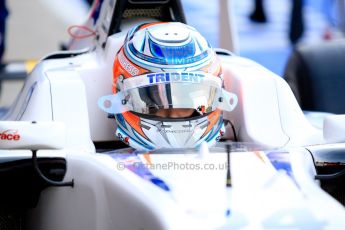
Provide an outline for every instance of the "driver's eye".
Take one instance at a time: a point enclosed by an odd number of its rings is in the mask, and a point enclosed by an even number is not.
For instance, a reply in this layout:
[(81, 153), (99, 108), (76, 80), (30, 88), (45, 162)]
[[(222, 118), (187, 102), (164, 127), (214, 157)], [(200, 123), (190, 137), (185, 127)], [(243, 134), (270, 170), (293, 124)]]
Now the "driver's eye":
[(156, 112), (157, 114), (158, 109), (155, 107), (151, 107), (147, 108), (149, 109), (149, 114), (155, 115)]
[(187, 118), (192, 116), (195, 110), (194, 109), (190, 109), (180, 108), (178, 109), (159, 109), (154, 113), (151, 114), (157, 116), (159, 117), (168, 118)]

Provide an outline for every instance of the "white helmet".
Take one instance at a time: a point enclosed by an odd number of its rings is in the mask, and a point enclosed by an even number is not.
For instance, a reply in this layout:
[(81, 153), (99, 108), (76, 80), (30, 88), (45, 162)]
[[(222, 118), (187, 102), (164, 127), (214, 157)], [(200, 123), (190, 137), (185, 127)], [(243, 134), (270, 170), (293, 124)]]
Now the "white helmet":
[[(203, 142), (212, 143), (222, 135), (224, 129), (222, 115), (222, 110), (232, 111), (237, 103), (237, 96), (223, 89), (221, 64), (214, 51), (205, 39), (193, 28), (182, 23), (170, 22), (168, 23), (149, 23), (138, 26), (129, 31), (123, 45), (116, 56), (113, 68), (113, 94), (100, 98), (98, 104), (103, 110), (110, 114), (114, 114), (117, 124), (116, 135), (123, 141), (136, 149), (145, 150), (151, 150), (161, 148), (189, 148), (196, 147)], [(177, 115), (169, 116), (175, 110)], [(188, 116), (176, 117), (188, 113)]]

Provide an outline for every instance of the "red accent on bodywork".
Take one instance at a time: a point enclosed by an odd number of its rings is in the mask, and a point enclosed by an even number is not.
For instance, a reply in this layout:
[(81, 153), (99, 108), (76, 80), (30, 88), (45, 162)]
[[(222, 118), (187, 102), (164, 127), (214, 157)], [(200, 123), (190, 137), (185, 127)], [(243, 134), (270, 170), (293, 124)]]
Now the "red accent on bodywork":
[(20, 135), (18, 134), (18, 130), (17, 130), (10, 129), (6, 130), (0, 133), (0, 140), (13, 141), (19, 141), (20, 139)]

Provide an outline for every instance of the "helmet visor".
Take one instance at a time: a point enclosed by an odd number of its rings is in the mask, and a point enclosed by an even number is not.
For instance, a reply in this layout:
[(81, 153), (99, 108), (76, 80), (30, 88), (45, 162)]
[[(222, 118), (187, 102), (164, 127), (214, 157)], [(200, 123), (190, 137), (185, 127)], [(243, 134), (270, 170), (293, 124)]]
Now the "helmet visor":
[(135, 89), (131, 89), (124, 92), (125, 98), (128, 98), (125, 105), (132, 111), (145, 114), (149, 114), (153, 113), (159, 109), (186, 108), (189, 108), (201, 110), (208, 112), (214, 111), (216, 108), (216, 102), (220, 94), (220, 88), (219, 88), (213, 86), (187, 83), (164, 83), (155, 85), (143, 87)]
[[(198, 110), (202, 113), (208, 113), (222, 107), (227, 108), (223, 105), (223, 98), (229, 99), (229, 93), (232, 98), (236, 96), (222, 89), (222, 80), (218, 77), (201, 72), (164, 72), (162, 73), (155, 73), (142, 75), (130, 78), (124, 80), (121, 91), (115, 95), (102, 97), (98, 104), (101, 108), (109, 113), (121, 113), (127, 111), (131, 111), (144, 114), (153, 114), (160, 109), (186, 108)], [(227, 93), (226, 98), (224, 93)], [(237, 104), (237, 96), (236, 101)]]
[(126, 107), (132, 111), (144, 114), (151, 114), (155, 112), (159, 109), (186, 108), (196, 109), (200, 111), (207, 112), (214, 111), (217, 107), (216, 103), (221, 93), (221, 79), (204, 73), (192, 72), (167, 72), (163, 73), (156, 73), (143, 75), (124, 80), (124, 102)]

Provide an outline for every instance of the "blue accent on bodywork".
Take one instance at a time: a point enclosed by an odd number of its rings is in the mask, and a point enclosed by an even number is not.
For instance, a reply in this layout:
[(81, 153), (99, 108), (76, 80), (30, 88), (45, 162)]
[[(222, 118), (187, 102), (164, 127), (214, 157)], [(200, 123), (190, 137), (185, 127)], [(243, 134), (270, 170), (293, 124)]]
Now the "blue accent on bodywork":
[(107, 154), (117, 161), (120, 162), (124, 164), (125, 168), (131, 171), (143, 179), (150, 182), (159, 187), (165, 191), (170, 191), (170, 187), (161, 179), (158, 177), (154, 176), (147, 166), (141, 160), (137, 154), (138, 152), (135, 150), (131, 148), (126, 148), (128, 149), (123, 149), (127, 152), (126, 153), (116, 152), (117, 151), (112, 152), (108, 152)]
[(290, 159), (290, 155), (288, 151), (275, 151), (270, 152), (267, 152), (265, 153), (268, 158), (276, 170), (284, 170), (289, 177), (292, 178), (292, 179), (297, 186), (298, 188), (299, 186), (297, 182), (294, 177), (291, 165)]
[(100, 15), (100, 10), (104, 0), (101, 0), (97, 3), (95, 3), (99, 5), (97, 5), (95, 10), (91, 16), (93, 19), (93, 24), (95, 25)]
[(271, 162), (274, 167), (278, 170), (283, 170), (291, 177), (293, 177), (292, 172), (290, 160), (289, 152), (285, 151), (283, 152), (270, 152), (266, 153), (266, 155)]
[(170, 191), (170, 190), (169, 186), (166, 185), (164, 181), (157, 177), (154, 177), (150, 179), (152, 183), (156, 185), (166, 191)]

